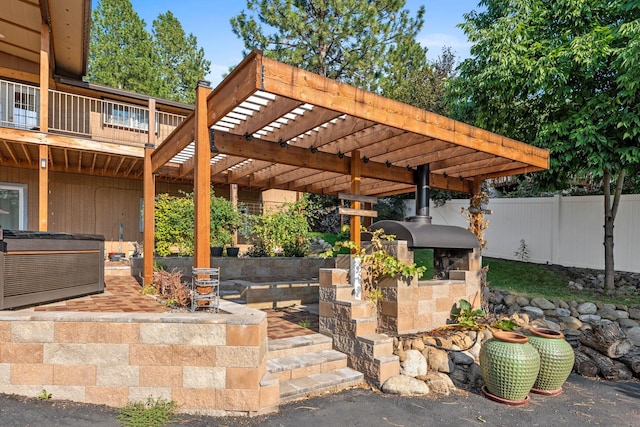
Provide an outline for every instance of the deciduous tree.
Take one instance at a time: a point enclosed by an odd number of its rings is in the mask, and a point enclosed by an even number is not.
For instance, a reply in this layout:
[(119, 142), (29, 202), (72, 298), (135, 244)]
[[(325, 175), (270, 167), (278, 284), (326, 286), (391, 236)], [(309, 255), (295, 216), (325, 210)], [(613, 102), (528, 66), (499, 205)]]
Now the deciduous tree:
[[(552, 158), (549, 177), (564, 181), (570, 174), (589, 172), (602, 178), (605, 196), (604, 211), (605, 280), (607, 289), (614, 289), (613, 227), (625, 175), (640, 165), (640, 112), (640, 4), (634, 0), (555, 0), (484, 0), (479, 3), (485, 10), (466, 14), (462, 27), (472, 43), (471, 57), (460, 65), (460, 78), (453, 84), (457, 117), (492, 131), (550, 149)], [(597, 232), (598, 226), (584, 232)]]

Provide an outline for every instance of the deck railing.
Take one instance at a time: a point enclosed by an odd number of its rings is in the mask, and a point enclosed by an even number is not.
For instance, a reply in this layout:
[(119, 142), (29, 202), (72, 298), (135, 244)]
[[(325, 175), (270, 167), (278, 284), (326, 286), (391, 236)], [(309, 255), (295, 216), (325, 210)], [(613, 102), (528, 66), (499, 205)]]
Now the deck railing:
[[(101, 141), (142, 147), (148, 141), (149, 121), (149, 108), (136, 105), (88, 97), (49, 89), (49, 132)], [(0, 126), (39, 130), (40, 91), (38, 87), (0, 80)], [(186, 118), (181, 115), (156, 111), (155, 116), (156, 144), (160, 143)]]

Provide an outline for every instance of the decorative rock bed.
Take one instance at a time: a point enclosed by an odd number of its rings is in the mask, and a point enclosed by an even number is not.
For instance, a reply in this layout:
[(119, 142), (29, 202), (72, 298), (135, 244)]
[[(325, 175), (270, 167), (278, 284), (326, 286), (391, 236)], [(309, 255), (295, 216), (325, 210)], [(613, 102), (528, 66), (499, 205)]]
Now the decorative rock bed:
[[(530, 327), (541, 327), (562, 331), (576, 353), (575, 371), (586, 376), (599, 376), (609, 380), (627, 380), (640, 377), (640, 308), (620, 305), (596, 303), (580, 300), (568, 301), (539, 298), (529, 299), (511, 294), (507, 291), (487, 290), (486, 297), (491, 318), (507, 318), (518, 325), (516, 330), (526, 333)], [(473, 330), (455, 330), (448, 326), (430, 332), (394, 338), (394, 353), (400, 357), (401, 375), (389, 378), (382, 386), (382, 390), (387, 393), (410, 395), (447, 395), (457, 388), (467, 390), (478, 389), (483, 383), (479, 362), (479, 351), (483, 342), (493, 336), (489, 329)], [(594, 336), (594, 331), (604, 330), (613, 331), (615, 342), (609, 344), (610, 352), (617, 350), (623, 354), (612, 358)], [(638, 283), (633, 284), (634, 290), (630, 289), (629, 278), (637, 275), (619, 275), (625, 282), (625, 292), (637, 292)]]

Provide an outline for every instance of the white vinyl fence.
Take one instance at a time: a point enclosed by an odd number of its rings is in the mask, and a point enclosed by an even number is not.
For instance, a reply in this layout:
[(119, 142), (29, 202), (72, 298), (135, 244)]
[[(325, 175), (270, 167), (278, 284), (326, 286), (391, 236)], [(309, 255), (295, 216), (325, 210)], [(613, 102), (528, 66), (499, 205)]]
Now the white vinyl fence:
[[(569, 197), (555, 196), (547, 198), (501, 199), (491, 199), (487, 207), (493, 213), (485, 217), (489, 220), (489, 226), (485, 234), (488, 248), (482, 252), (485, 256), (507, 259), (517, 259), (515, 253), (520, 246), (520, 242), (523, 238), (529, 251), (529, 262), (555, 264), (585, 268), (604, 269), (604, 196), (591, 196)], [(615, 269), (619, 271), (640, 272), (640, 195), (623, 195), (615, 222), (614, 235), (614, 247)], [(462, 208), (468, 207), (469, 200), (453, 200), (438, 208), (431, 207), (430, 212), (434, 224), (454, 225), (467, 228), (466, 216), (461, 213)], [(414, 214), (413, 201), (408, 201), (406, 210), (409, 216)]]

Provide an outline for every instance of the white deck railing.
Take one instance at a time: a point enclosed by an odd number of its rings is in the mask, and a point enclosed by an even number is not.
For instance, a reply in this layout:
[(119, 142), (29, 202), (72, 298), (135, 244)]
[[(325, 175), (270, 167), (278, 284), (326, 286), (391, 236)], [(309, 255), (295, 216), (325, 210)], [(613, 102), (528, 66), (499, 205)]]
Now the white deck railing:
[[(143, 146), (148, 140), (149, 108), (136, 105), (94, 98), (49, 89), (49, 132), (60, 133), (76, 137), (128, 145)], [(0, 80), (0, 126), (39, 130), (39, 101), (40, 91), (38, 87)], [(181, 115), (156, 111), (155, 116), (156, 144), (160, 143), (186, 118)]]

